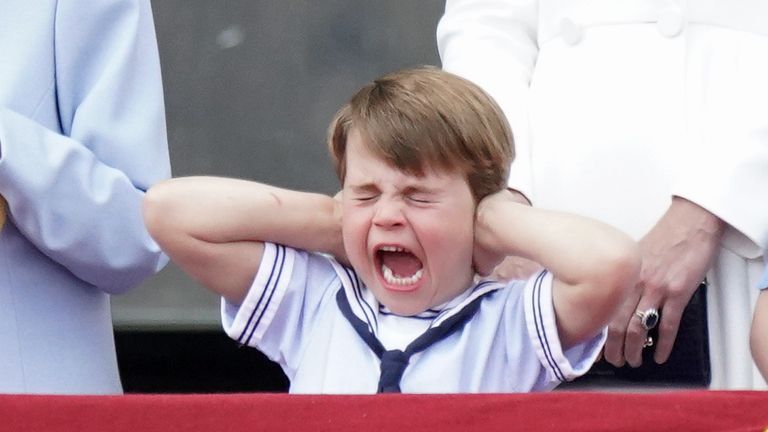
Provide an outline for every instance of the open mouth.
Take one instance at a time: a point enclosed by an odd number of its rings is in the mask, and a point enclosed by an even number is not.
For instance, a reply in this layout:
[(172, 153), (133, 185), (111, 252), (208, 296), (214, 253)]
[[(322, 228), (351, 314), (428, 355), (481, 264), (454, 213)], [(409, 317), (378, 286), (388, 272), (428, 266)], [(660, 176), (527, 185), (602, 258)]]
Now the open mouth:
[(422, 262), (412, 253), (404, 248), (396, 246), (381, 246), (376, 251), (376, 255), (382, 277), (390, 289), (404, 291), (414, 289), (423, 276), (424, 272)]

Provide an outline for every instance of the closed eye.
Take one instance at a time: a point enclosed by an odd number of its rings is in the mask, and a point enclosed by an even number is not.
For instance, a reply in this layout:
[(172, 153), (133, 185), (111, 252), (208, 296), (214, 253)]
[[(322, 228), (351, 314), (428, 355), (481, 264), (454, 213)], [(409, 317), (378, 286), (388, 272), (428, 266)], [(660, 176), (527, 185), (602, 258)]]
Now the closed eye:
[(414, 202), (422, 204), (427, 204), (434, 203), (434, 200), (428, 198), (417, 196), (408, 196), (408, 199)]
[(369, 184), (365, 184), (363, 185), (354, 185), (349, 188), (349, 195), (353, 201), (360, 202), (366, 202), (371, 201), (378, 197), (381, 193), (379, 189), (373, 185)]

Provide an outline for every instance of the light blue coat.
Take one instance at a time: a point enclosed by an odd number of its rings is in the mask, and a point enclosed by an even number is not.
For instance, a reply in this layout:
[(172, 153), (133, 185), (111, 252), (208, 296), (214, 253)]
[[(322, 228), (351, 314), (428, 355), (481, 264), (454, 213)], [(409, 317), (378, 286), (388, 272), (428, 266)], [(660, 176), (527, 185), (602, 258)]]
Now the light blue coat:
[(127, 291), (160, 269), (167, 261), (143, 227), (141, 212), (142, 195), (151, 184), (170, 176), (160, 67), (149, 0), (1, 0), (0, 5), (0, 193), (8, 200), (9, 220), (0, 234), (0, 393), (120, 393), (121, 389), (114, 347), (108, 294)]

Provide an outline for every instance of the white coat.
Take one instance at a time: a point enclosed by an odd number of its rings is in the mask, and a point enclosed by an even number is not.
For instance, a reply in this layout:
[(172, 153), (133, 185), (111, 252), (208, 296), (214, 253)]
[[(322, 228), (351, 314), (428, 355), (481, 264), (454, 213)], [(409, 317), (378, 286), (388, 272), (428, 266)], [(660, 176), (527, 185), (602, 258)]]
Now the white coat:
[(444, 68), (477, 82), (499, 102), (510, 120), (518, 154), (512, 168), (510, 185), (526, 194), (537, 206), (579, 213), (613, 224), (639, 239), (649, 231), (667, 208), (673, 195), (693, 201), (728, 223), (719, 257), (708, 276), (709, 325), (713, 388), (765, 388), (765, 383), (751, 361), (748, 333), (760, 270), (759, 257), (768, 245), (768, 18), (768, 1), (756, 0), (449, 0), (437, 31), (438, 44)]

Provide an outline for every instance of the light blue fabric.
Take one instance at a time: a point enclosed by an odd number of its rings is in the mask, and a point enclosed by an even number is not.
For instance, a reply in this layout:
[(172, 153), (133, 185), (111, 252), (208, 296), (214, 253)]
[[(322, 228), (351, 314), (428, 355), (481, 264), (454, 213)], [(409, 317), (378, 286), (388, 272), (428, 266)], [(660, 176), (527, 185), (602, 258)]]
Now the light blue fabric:
[(768, 289), (768, 263), (765, 270), (758, 287), (761, 289)]
[(0, 393), (120, 393), (121, 389), (114, 349), (108, 294), (126, 291), (160, 269), (167, 261), (144, 228), (140, 210), (144, 191), (152, 184), (170, 175), (159, 61), (149, 0), (3, 0), (0, 5), (0, 193), (8, 202), (10, 217), (0, 235)]

